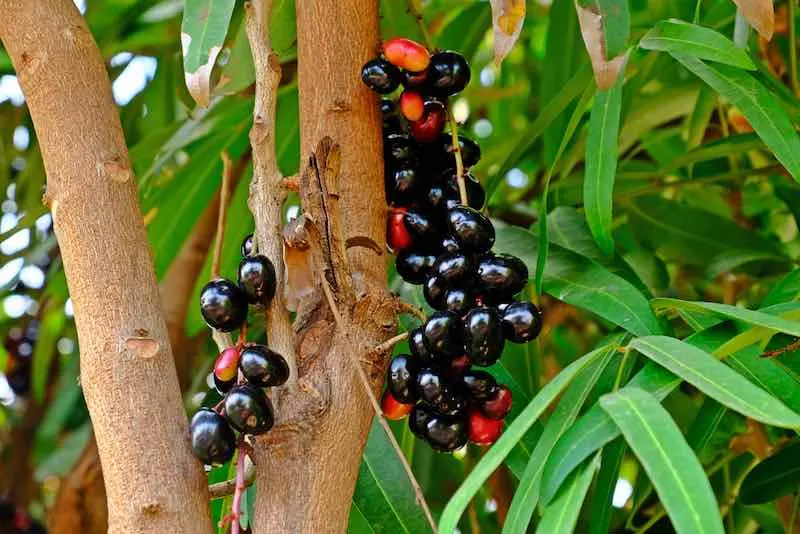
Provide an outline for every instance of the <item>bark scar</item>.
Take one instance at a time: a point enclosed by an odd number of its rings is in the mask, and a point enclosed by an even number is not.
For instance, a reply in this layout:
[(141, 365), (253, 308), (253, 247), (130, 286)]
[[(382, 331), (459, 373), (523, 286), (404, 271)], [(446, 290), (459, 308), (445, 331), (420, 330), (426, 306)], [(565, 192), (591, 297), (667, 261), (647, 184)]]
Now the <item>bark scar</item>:
[(160, 344), (154, 339), (150, 337), (135, 336), (133, 337), (129, 337), (124, 341), (125, 349), (133, 358), (148, 359), (152, 358), (159, 352)]

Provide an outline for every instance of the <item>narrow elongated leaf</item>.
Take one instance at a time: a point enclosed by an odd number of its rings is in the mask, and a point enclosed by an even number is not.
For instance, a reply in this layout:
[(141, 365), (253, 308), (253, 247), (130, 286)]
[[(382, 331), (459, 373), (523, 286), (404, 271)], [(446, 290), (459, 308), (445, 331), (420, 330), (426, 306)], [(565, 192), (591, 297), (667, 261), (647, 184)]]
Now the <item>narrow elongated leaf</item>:
[[(592, 312), (612, 322), (637, 335), (646, 335), (651, 333), (660, 332), (660, 325), (642, 294), (631, 284), (599, 265), (575, 253), (554, 245), (550, 245), (550, 252), (543, 275), (543, 290), (556, 298)], [(497, 225), (497, 240), (495, 246), (496, 250), (517, 255), (530, 266), (536, 261), (538, 250), (537, 238), (535, 234), (520, 228)]]
[(613, 255), (614, 245), (612, 230), (613, 191), (617, 164), (617, 150), (624, 76), (620, 75), (617, 81), (610, 89), (598, 92), (592, 107), (586, 150), (586, 168), (584, 180), (584, 206), (587, 222), (597, 244), (606, 255)]
[(554, 499), (547, 507), (536, 529), (536, 534), (570, 534), (574, 531), (582, 505), (594, 475), (600, 465), (600, 458), (599, 454), (586, 465), (578, 469), (571, 475), (571, 479), (566, 482)]
[(598, 88), (606, 90), (612, 87), (620, 74), (624, 61), (624, 57), (621, 53), (627, 41), (630, 29), (630, 24), (627, 1), (621, 0), (591, 0), (587, 2), (576, 0), (575, 5), (577, 11), (582, 37), (589, 55)]
[[(619, 436), (619, 429), (599, 405), (595, 405), (576, 421), (561, 438), (552, 450), (543, 473), (541, 491), (544, 500), (551, 498), (570, 472), (594, 452)], [(680, 384), (681, 380), (670, 372), (652, 362), (648, 362), (631, 380), (626, 387), (635, 387), (650, 393), (660, 400), (664, 398)], [(684, 341), (706, 350), (711, 350), (723, 344), (730, 336), (730, 330), (721, 326), (702, 331), (689, 337)]]
[(790, 300), (796, 299), (800, 293), (800, 268), (798, 268), (788, 274), (774, 285), (766, 295), (761, 303), (762, 307), (769, 306)]
[(664, 336), (649, 336), (636, 339), (629, 344), (629, 348), (636, 350), (691, 384), (710, 397), (733, 410), (764, 423), (785, 428), (800, 428), (800, 415), (787, 408), (784, 404), (753, 384), (708, 353), (680, 340)]
[(655, 309), (674, 308), (679, 308), (697, 311), (707, 311), (729, 319), (738, 320), (754, 325), (800, 337), (800, 322), (779, 317), (760, 311), (750, 310), (726, 304), (710, 302), (686, 301), (669, 298), (652, 299), (651, 303)]
[(492, 15), (490, 6), (482, 2), (469, 5), (442, 29), (436, 40), (437, 48), (457, 50), (469, 60), (473, 58), (481, 42), (492, 23)]
[(726, 407), (709, 397), (706, 397), (686, 435), (687, 442), (698, 457), (702, 463), (705, 457), (704, 452), (706, 446), (710, 444), (715, 433), (722, 421), (728, 411)]
[(395, 450), (392, 447), (382, 428), (377, 422), (373, 422), (364, 452), (353, 499), (353, 504), (359, 512), (374, 528), (374, 532), (397, 533), (407, 533), (411, 534), (431, 532), (421, 509), (416, 503), (415, 494)]
[(53, 358), (56, 354), (55, 347), (58, 340), (61, 335), (65, 325), (66, 319), (60, 307), (50, 307), (45, 312), (38, 329), (36, 342), (34, 347), (31, 377), (33, 394), (37, 402), (43, 402), (48, 379), (51, 369)]
[(572, 382), (548, 420), (543, 433), (538, 441), (512, 500), (504, 526), (504, 532), (525, 532), (539, 499), (539, 489), (543, 468), (552, 448), (559, 438), (573, 423), (588, 396), (616, 352), (617, 344), (613, 343), (593, 362), (585, 367)]
[(786, 368), (778, 365), (774, 360), (761, 357), (761, 351), (756, 345), (729, 355), (726, 359), (727, 363), (740, 374), (778, 399), (795, 412), (800, 413), (800, 382), (788, 372)]
[(600, 404), (618, 426), (647, 473), (668, 513), (673, 526), (678, 534), (720, 534), (724, 533), (714, 494), (700, 464), (675, 423), (656, 398), (640, 389), (630, 387), (600, 398)]
[(494, 50), (495, 62), (498, 66), (508, 54), (518, 39), (525, 19), (526, 9), (526, 4), (525, 0), (490, 0), (492, 10), (492, 14), (494, 33)]
[(795, 492), (800, 486), (800, 442), (794, 442), (763, 461), (750, 471), (743, 482), (740, 494), (740, 500), (745, 504), (756, 504), (769, 502), (788, 494)]
[(181, 33), (181, 41), (186, 85), (191, 95), (198, 104), (204, 107), (209, 104), (210, 94), (210, 81), (213, 68), (224, 43), (235, 4), (235, 0), (185, 0), (184, 11)]
[(655, 26), (643, 36), (638, 46), (644, 49), (680, 53), (695, 57), (699, 59), (712, 61), (750, 70), (755, 70), (755, 65), (745, 51), (735, 46), (731, 40), (719, 33), (711, 29), (676, 19), (659, 21)]
[(734, 105), (741, 110), (753, 128), (778, 159), (786, 168), (796, 181), (800, 181), (800, 141), (786, 112), (781, 108), (776, 99), (766, 88), (751, 75), (733, 67), (719, 64), (709, 64), (685, 54), (673, 53), (672, 55), (682, 64)]
[(624, 440), (620, 438), (603, 447), (601, 464), (591, 501), (589, 527), (589, 534), (609, 534), (613, 510), (612, 504), (613, 497), (619, 478), (619, 473), (627, 446)]
[(439, 529), (442, 534), (452, 534), (455, 530), (459, 520), (469, 502), (514, 446), (540, 417), (544, 411), (567, 386), (581, 369), (603, 354), (604, 349), (598, 349), (583, 356), (562, 370), (554, 379), (544, 386), (512, 424), (508, 426), (500, 438), (487, 452), (451, 498), (444, 510), (440, 519)]

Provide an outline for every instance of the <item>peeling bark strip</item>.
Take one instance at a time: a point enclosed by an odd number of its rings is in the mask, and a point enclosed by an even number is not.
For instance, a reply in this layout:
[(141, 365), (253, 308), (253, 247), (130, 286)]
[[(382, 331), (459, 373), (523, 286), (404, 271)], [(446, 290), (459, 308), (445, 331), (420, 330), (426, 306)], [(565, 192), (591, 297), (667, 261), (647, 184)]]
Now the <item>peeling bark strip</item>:
[[(189, 447), (187, 426), (134, 181), (128, 178), (131, 172), (124, 139), (102, 57), (72, 0), (0, 0), (0, 36), (18, 72), (40, 143), (48, 179), (48, 195), (53, 201), (55, 228), (74, 305), (81, 357), (81, 380), (94, 427), (105, 480), (109, 507), (109, 533), (176, 532), (211, 533), (206, 484), (201, 465), (193, 457)], [(144, 357), (130, 358), (130, 348)]]

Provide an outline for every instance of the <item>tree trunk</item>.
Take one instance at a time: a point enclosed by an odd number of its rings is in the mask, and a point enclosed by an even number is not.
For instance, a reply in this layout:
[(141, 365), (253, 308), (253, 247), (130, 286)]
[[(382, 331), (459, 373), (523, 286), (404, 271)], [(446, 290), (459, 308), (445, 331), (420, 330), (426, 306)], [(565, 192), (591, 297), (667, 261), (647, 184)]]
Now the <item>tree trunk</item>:
[[(374, 97), (359, 80), (360, 66), (375, 54), (378, 38), (378, 3), (374, 0), (320, 0), (313, 2), (297, 2), (298, 49), (302, 168), (312, 151), (317, 151), (301, 181), (304, 213), (310, 222), (316, 283), (331, 285), (330, 299), (338, 309), (336, 318), (321, 292), (297, 314), (295, 345), (299, 382), (274, 396), (280, 424), (256, 443), (254, 459), (257, 467), (257, 497), (254, 522), (255, 533), (345, 533), (362, 451), (373, 413), (353, 363), (367, 362), (374, 391), (380, 386), (386, 355), (371, 353), (371, 348), (388, 338), (395, 328), (393, 303), (386, 290), (385, 256), (380, 251), (384, 242), (385, 206), (379, 110)], [(381, 246), (344, 249), (353, 237), (366, 238)], [(341, 153), (330, 143), (320, 143), (327, 136)]]
[(71, 0), (0, 0), (0, 37), (11, 57), (25, 95), (38, 137), (48, 178), (45, 201), (51, 208), (74, 309), (81, 356), (81, 381), (95, 431), (109, 505), (109, 532), (132, 533), (157, 532), (211, 532), (205, 479), (201, 465), (190, 453), (187, 426), (131, 167), (103, 59), (80, 14)]

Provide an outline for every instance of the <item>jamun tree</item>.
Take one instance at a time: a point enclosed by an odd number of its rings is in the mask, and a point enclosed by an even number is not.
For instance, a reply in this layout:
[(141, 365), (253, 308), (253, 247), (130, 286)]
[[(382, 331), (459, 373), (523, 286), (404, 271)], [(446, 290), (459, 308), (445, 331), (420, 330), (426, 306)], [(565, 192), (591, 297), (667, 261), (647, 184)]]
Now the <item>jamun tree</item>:
[(796, 7), (793, 1), (464, 0), (0, 0), (0, 183), (4, 196), (0, 221), (0, 335), (0, 533), (270, 532), (589, 532), (797, 532), (800, 528), (800, 270), (800, 157)]

